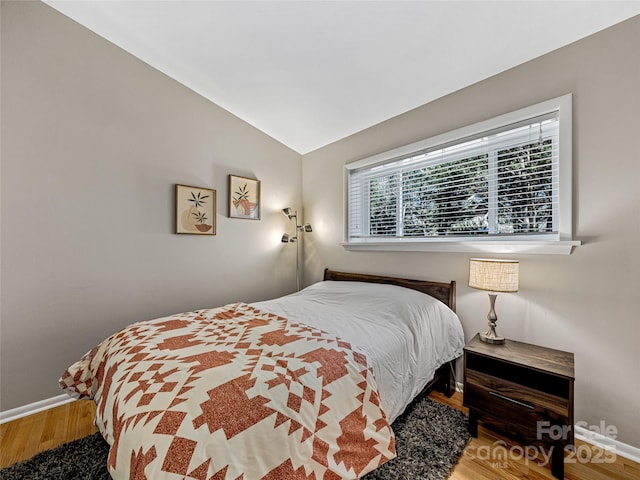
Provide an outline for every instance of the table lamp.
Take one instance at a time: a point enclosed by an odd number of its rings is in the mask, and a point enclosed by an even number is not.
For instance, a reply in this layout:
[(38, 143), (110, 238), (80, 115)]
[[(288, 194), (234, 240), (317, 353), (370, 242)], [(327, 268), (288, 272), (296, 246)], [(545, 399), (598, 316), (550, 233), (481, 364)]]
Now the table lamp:
[[(473, 288), (495, 292), (514, 292), (518, 291), (519, 283), (519, 262), (516, 260), (507, 260), (470, 258), (469, 286)], [(488, 331), (484, 333), (480, 333), (480, 339), (486, 343), (497, 344), (505, 344), (505, 339), (497, 334), (496, 329), (497, 316), (495, 310), (495, 304), (497, 293), (489, 293), (490, 305), (490, 310), (487, 317), (489, 327)]]

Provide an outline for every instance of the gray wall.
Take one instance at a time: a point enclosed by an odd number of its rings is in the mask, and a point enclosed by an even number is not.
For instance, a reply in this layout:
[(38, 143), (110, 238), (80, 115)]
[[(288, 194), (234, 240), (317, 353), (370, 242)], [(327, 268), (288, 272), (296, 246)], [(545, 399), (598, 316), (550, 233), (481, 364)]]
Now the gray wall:
[(468, 288), (468, 259), (478, 254), (426, 253), (347, 252), (340, 245), (343, 233), (343, 164), (568, 93), (573, 93), (574, 127), (574, 237), (584, 243), (569, 256), (529, 255), (505, 256), (521, 260), (521, 290), (515, 294), (500, 294), (497, 304), (499, 330), (505, 337), (574, 352), (576, 364), (575, 418), (596, 426), (602, 420), (619, 428), (618, 440), (640, 448), (640, 377), (638, 373), (640, 329), (638, 302), (640, 259), (640, 164), (638, 157), (640, 150), (640, 54), (640, 16), (378, 125), (326, 147), (303, 156), (303, 198), (307, 220), (314, 224), (314, 235), (309, 237), (305, 250), (305, 274), (309, 283), (320, 279), (324, 267), (371, 273), (381, 273), (436, 280), (458, 281), (458, 310), (467, 339), (486, 327), (488, 300), (486, 293)]
[[(40, 2), (2, 2), (2, 46), (1, 297), (1, 410), (5, 410), (61, 394), (56, 381), (65, 368), (109, 334), (134, 321), (238, 301), (254, 301), (281, 295), (295, 290), (295, 250), (280, 243), (280, 235), (292, 226), (279, 210), (286, 206), (301, 207), (301, 156)], [(217, 236), (174, 235), (173, 190), (176, 183), (218, 189)], [(227, 175), (231, 173), (262, 179), (262, 221), (227, 219)]]

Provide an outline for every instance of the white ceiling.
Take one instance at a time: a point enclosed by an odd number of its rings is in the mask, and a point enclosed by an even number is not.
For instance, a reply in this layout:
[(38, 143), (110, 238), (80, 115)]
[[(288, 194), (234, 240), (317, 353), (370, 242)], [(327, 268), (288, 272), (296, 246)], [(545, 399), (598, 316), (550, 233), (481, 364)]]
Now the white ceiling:
[(579, 39), (640, 13), (640, 1), (479, 1), (327, 1), (201, 1), (92, 1), (44, 0), (48, 4), (73, 19), (298, 152), (304, 154)]

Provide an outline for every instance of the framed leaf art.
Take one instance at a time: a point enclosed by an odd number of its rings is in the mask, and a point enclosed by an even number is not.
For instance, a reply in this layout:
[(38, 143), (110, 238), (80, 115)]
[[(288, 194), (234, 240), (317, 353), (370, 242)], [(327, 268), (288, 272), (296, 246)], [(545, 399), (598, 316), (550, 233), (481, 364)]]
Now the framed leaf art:
[(182, 234), (209, 235), (216, 235), (216, 191), (211, 189), (176, 184), (175, 188), (176, 222), (176, 234)]
[(229, 218), (236, 218), (256, 220), (260, 220), (260, 181), (256, 179), (242, 177), (233, 175), (229, 175)]

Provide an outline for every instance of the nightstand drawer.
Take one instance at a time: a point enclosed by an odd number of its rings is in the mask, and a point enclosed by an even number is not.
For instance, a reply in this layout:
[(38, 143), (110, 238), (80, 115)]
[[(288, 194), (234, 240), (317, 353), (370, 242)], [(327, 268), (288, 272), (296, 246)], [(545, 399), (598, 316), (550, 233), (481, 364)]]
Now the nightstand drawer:
[(514, 424), (509, 430), (526, 431), (531, 433), (525, 437), (531, 440), (537, 439), (537, 422), (546, 421), (552, 424), (564, 425), (568, 424), (570, 415), (569, 398), (562, 398), (480, 372), (468, 370), (465, 373), (465, 393), (464, 402), (465, 406), (479, 410), (488, 415), (492, 415), (501, 419), (501, 423)]

